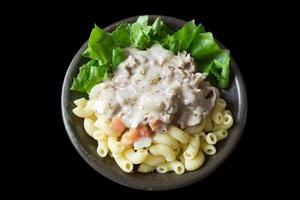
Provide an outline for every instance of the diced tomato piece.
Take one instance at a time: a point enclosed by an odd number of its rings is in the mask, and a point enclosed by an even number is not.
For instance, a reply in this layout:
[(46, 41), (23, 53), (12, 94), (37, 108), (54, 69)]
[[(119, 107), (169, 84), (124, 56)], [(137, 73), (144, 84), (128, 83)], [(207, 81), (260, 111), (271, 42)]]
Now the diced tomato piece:
[(145, 125), (141, 125), (137, 127), (139, 134), (140, 137), (145, 137), (150, 136), (152, 132), (148, 127), (148, 126)]
[(115, 116), (112, 121), (110, 126), (112, 126), (110, 127), (116, 131), (120, 132), (121, 134), (125, 129), (126, 127), (121, 120), (122, 119), (118, 116)]
[(134, 143), (139, 137), (139, 133), (137, 129), (130, 129), (130, 130), (126, 132), (122, 135), (121, 142), (122, 143), (127, 145), (130, 144)]

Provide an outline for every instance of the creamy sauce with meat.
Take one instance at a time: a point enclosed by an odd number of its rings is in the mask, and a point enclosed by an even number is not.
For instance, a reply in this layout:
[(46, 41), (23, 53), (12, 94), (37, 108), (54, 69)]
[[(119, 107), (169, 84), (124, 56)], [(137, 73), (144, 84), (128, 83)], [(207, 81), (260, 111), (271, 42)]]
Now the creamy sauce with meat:
[(95, 100), (94, 108), (97, 115), (105, 115), (111, 119), (116, 115), (120, 116), (123, 123), (128, 127), (135, 128), (140, 124), (150, 124), (158, 120), (160, 121), (162, 125), (159, 130), (164, 131), (167, 125), (171, 123), (183, 128), (199, 124), (204, 117), (207, 116), (217, 100), (219, 93), (217, 89), (209, 85), (205, 80), (206, 76), (200, 72), (195, 73), (195, 66), (193, 58), (188, 54), (184, 52), (176, 55), (158, 45), (154, 45), (145, 51), (132, 48), (125, 48), (128, 55), (127, 59), (120, 64), (112, 79), (103, 82), (95, 86), (90, 93), (90, 98)]

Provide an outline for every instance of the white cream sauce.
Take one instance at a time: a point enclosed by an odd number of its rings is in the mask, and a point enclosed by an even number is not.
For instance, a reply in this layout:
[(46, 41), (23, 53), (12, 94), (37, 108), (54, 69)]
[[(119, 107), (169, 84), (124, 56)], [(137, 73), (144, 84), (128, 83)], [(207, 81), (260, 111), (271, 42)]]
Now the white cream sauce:
[(175, 55), (171, 52), (163, 48), (156, 44), (144, 51), (133, 48), (125, 48), (128, 55), (127, 59), (120, 64), (112, 79), (103, 82), (95, 86), (90, 93), (90, 98), (96, 100), (94, 107), (97, 115), (105, 115), (110, 119), (117, 115), (121, 117), (123, 123), (128, 127), (134, 128), (141, 124), (145, 124), (150, 123), (156, 120), (160, 120), (163, 125), (160, 130), (164, 130), (167, 125), (171, 123), (179, 126), (182, 128), (199, 124), (204, 117), (208, 115), (215, 103), (219, 93), (217, 89), (204, 81), (206, 77), (203, 73), (195, 72), (195, 66), (193, 58), (185, 52)]

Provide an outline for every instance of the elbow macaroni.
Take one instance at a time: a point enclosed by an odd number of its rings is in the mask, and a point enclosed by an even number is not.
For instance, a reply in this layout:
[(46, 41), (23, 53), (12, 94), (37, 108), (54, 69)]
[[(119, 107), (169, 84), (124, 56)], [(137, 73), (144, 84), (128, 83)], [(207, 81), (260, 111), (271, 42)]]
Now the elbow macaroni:
[(162, 156), (168, 161), (172, 161), (176, 159), (176, 156), (174, 150), (170, 147), (166, 145), (160, 144), (155, 144), (151, 146), (149, 150), (150, 152), (151, 153), (156, 156)]
[(184, 158), (190, 160), (194, 158), (197, 154), (199, 150), (200, 144), (200, 136), (198, 135), (193, 135), (191, 139), (189, 144), (187, 148), (184, 152), (183, 154)]
[(134, 164), (140, 164), (147, 158), (148, 152), (148, 151), (143, 149), (139, 149), (136, 151), (135, 151), (132, 149), (128, 149), (126, 150), (125, 150), (124, 154), (126, 158), (126, 159)]
[(220, 141), (228, 137), (228, 130), (233, 124), (233, 119), (231, 111), (226, 109), (227, 103), (221, 98), (217, 100), (216, 104), (210, 113), (198, 125), (187, 127), (183, 130), (170, 124), (166, 133), (154, 133), (151, 137), (152, 145), (146, 148), (134, 150), (132, 145), (124, 144), (120, 142), (122, 134), (111, 128), (109, 119), (104, 116), (97, 116), (93, 110), (94, 100), (89, 100), (81, 98), (74, 101), (76, 106), (73, 110), (74, 114), (79, 117), (84, 118), (83, 126), (88, 135), (95, 139), (98, 143), (96, 151), (100, 157), (104, 157), (108, 156), (114, 159), (119, 167), (125, 172), (131, 173), (134, 165), (139, 165), (136, 171), (143, 173), (150, 173), (156, 171), (159, 173), (166, 173), (172, 171), (178, 174), (182, 174), (186, 171), (192, 171), (198, 169), (204, 164), (205, 156), (210, 156), (216, 154), (217, 150), (215, 145)]
[(173, 150), (179, 149), (179, 143), (175, 139), (168, 135), (163, 133), (157, 133), (153, 136), (152, 140), (154, 144), (163, 144), (169, 146), (173, 149), (175, 149)]
[(113, 153), (113, 157), (118, 165), (123, 171), (128, 173), (132, 171), (133, 169), (133, 163), (129, 162), (125, 157), (123, 153)]
[(113, 137), (109, 136), (107, 142), (109, 150), (114, 153), (119, 153), (124, 151), (125, 149), (125, 145), (119, 141), (118, 142), (117, 137)]
[(187, 133), (176, 127), (172, 125), (170, 125), (167, 131), (168, 134), (172, 137), (180, 142), (185, 144), (189, 142), (189, 137), (188, 133)]
[(159, 173), (165, 173), (170, 171), (174, 171), (177, 174), (183, 174), (185, 170), (185, 168), (182, 162), (178, 161), (171, 161), (173, 162), (168, 162), (157, 166), (156, 169)]

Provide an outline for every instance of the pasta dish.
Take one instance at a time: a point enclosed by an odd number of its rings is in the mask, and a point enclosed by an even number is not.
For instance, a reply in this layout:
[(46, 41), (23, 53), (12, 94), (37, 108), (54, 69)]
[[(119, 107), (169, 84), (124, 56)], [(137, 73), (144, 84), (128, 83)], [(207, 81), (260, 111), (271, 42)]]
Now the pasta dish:
[[(231, 111), (227, 109), (227, 102), (220, 97), (219, 89), (211, 84), (211, 73), (206, 70), (198, 71), (198, 56), (190, 49), (174, 51), (161, 43), (153, 43), (144, 48), (133, 45), (125, 45), (122, 49), (122, 58), (115, 65), (113, 71), (105, 71), (102, 77), (97, 80), (93, 79), (92, 85), (90, 80), (86, 77), (88, 98), (81, 98), (74, 101), (75, 107), (72, 112), (77, 116), (84, 119), (83, 123), (86, 133), (97, 141), (97, 154), (101, 157), (111, 157), (123, 171), (129, 173), (135, 170), (134, 165), (138, 172), (145, 173), (152, 172), (165, 173), (171, 171), (181, 175), (186, 171), (192, 171), (201, 167), (204, 163), (206, 156), (211, 156), (217, 153), (216, 143), (228, 137), (228, 130), (233, 124), (233, 119)], [(90, 48), (88, 52), (84, 52), (92, 59), (86, 66), (90, 63), (89, 77), (100, 72), (94, 70), (102, 70), (101, 65), (109, 66), (93, 58), (93, 52)], [(77, 77), (72, 85), (73, 89), (79, 86), (81, 79)], [(113, 57), (120, 49), (116, 48), (112, 52)], [(81, 68), (80, 73), (84, 75), (84, 68)], [(110, 65), (114, 66), (114, 56), (113, 61)]]
[(155, 170), (162, 173), (172, 170), (179, 174), (183, 173), (184, 169), (189, 170), (194, 170), (200, 167), (204, 160), (204, 154), (213, 155), (216, 151), (214, 144), (227, 136), (227, 130), (232, 124), (232, 117), (229, 110), (225, 110), (226, 102), (218, 98), (219, 94), (218, 89), (205, 82), (205, 74), (195, 73), (195, 65), (190, 55), (185, 52), (175, 55), (158, 45), (153, 45), (150, 49), (143, 51), (133, 48), (127, 48), (128, 58), (120, 64), (113, 78), (94, 86), (89, 95), (90, 100), (80, 99), (75, 101), (76, 107), (73, 111), (77, 116), (85, 118), (84, 126), (88, 134), (98, 141), (98, 154), (104, 158), (109, 152), (124, 172), (131, 172), (134, 164), (140, 164), (138, 171), (143, 172), (149, 172)]

